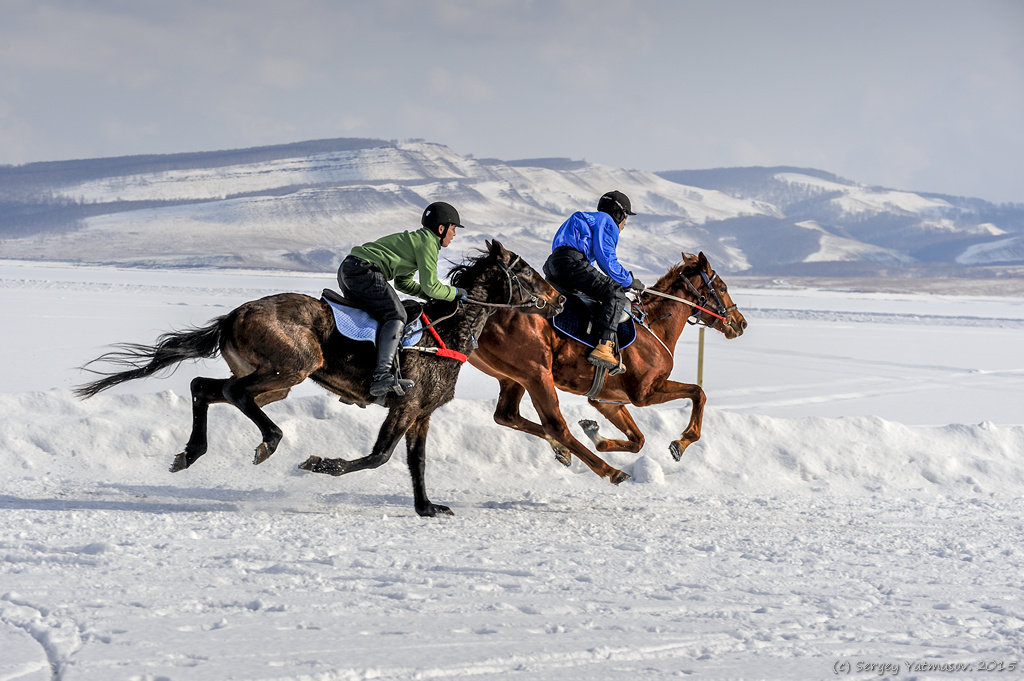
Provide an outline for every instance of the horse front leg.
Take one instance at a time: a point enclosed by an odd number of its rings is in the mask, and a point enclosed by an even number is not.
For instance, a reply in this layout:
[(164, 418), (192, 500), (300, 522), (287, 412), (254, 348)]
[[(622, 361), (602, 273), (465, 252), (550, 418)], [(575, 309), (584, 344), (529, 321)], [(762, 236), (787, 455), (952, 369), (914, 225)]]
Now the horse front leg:
[(496, 423), (546, 440), (553, 449), (557, 461), (567, 467), (571, 465), (572, 459), (572, 452), (565, 446), (556, 440), (549, 437), (543, 426), (528, 420), (521, 415), (520, 410), (521, 401), (526, 391), (524, 386), (510, 379), (500, 378), (499, 382), (500, 390), (493, 418)]
[(414, 421), (414, 417), (397, 406), (391, 408), (380, 429), (376, 440), (369, 455), (351, 460), (339, 458), (324, 458), (317, 456), (310, 456), (298, 468), (312, 472), (338, 476), (361, 470), (376, 468), (387, 462), (401, 439)]
[(429, 414), (416, 421), (406, 433), (407, 451), (407, 460), (412, 480), (414, 496), (414, 503), (417, 514), (423, 517), (434, 517), (439, 514), (454, 515), (453, 511), (447, 506), (432, 503), (427, 497), (425, 489), (425, 477), (426, 443), (429, 426)]
[(669, 447), (671, 454), (676, 461), (680, 460), (687, 447), (700, 439), (703, 414), (706, 398), (704, 391), (697, 385), (665, 380), (654, 388), (646, 395), (633, 399), (633, 403), (641, 407), (657, 404), (661, 404), (678, 399), (690, 399), (692, 403), (691, 413), (689, 422), (679, 439), (672, 442)]
[(574, 454), (595, 473), (602, 478), (607, 478), (615, 485), (631, 478), (628, 474), (611, 466), (594, 454), (571, 434), (560, 411), (554, 383), (550, 377), (541, 377), (546, 379), (528, 387), (529, 394), (534, 407), (541, 419), (545, 439), (551, 442), (556, 442)]
[(629, 412), (625, 405), (591, 401), (589, 403), (629, 439), (625, 440), (607, 438), (600, 435), (598, 423), (592, 420), (585, 419), (578, 422), (592, 441), (599, 452), (618, 451), (637, 453), (643, 446), (646, 439)]

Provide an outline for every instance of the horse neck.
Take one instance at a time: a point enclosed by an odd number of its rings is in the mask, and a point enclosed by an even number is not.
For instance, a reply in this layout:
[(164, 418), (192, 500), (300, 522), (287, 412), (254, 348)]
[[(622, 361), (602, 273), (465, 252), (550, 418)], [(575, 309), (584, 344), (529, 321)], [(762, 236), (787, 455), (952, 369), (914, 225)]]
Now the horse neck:
[[(656, 297), (652, 303), (646, 306), (646, 311), (650, 319), (649, 328), (668, 347), (673, 348), (687, 326), (687, 322), (693, 309), (685, 304)], [(678, 295), (679, 292), (668, 291), (672, 295)]]
[(463, 305), (461, 310), (443, 327), (439, 325), (438, 330), (448, 347), (468, 355), (475, 349), (478, 340), (490, 316), (489, 308), (473, 305)]
[[(448, 347), (468, 355), (474, 350), (487, 322), (497, 308), (468, 304), (462, 304), (459, 311), (447, 322), (438, 326), (438, 331)], [(471, 298), (488, 302), (505, 302), (505, 300), (495, 301), (486, 286), (486, 282), (478, 282), (467, 287)]]

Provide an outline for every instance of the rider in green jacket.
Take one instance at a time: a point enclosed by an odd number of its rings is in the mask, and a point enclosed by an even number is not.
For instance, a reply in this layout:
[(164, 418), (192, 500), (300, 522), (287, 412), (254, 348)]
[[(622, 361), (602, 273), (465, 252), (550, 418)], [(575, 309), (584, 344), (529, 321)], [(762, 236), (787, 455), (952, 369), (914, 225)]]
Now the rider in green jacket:
[[(450, 301), (467, 299), (466, 290), (440, 283), (437, 274), (439, 248), (449, 246), (461, 224), (459, 214), (453, 206), (443, 201), (428, 205), (421, 216), (421, 229), (391, 234), (353, 248), (339, 268), (338, 281), (342, 292), (379, 322), (376, 335), (377, 363), (371, 377), (370, 396), (380, 397), (390, 392), (402, 395), (414, 385), (412, 381), (398, 378), (396, 360), (403, 330), (407, 322), (405, 310), (395, 289), (412, 296)], [(394, 280), (394, 289), (389, 283)]]

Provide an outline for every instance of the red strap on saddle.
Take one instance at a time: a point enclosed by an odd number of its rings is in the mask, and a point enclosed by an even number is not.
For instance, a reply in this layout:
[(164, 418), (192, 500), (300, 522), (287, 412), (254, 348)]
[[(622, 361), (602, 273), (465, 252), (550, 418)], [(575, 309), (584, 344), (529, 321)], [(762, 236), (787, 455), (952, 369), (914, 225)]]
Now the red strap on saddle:
[(464, 364), (468, 360), (468, 356), (460, 352), (448, 348), (437, 332), (424, 312), (422, 312), (421, 317), (424, 322), (438, 344), (440, 348), (436, 351), (437, 356), (452, 358)]

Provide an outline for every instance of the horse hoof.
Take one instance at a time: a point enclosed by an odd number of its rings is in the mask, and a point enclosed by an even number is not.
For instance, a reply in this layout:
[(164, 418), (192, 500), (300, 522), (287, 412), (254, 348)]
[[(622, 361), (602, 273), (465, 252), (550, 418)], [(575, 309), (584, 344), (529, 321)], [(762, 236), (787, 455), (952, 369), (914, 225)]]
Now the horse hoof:
[(418, 514), (422, 517), (434, 517), (438, 515), (446, 515), (455, 516), (454, 512), (449, 507), (439, 504), (427, 503), (424, 507), (416, 509)]
[(620, 470), (616, 470), (613, 474), (609, 476), (610, 482), (615, 485), (618, 485), (623, 482), (631, 478), (630, 475)]
[(304, 470), (313, 472), (317, 472), (319, 466), (322, 461), (321, 457), (314, 456), (310, 456), (305, 462), (299, 464), (298, 468)]
[(340, 459), (326, 459), (316, 456), (310, 456), (306, 461), (299, 465), (299, 468), (305, 470), (313, 472), (331, 475), (336, 477), (343, 475), (348, 471), (347, 462)]
[(253, 465), (258, 465), (269, 459), (274, 452), (274, 449), (269, 446), (267, 442), (263, 442), (256, 448), (253, 461)]
[(554, 450), (554, 454), (557, 461), (564, 466), (570, 467), (572, 462), (571, 453), (567, 449), (562, 448)]
[(593, 439), (597, 436), (600, 427), (596, 421), (589, 419), (583, 419), (578, 422), (587, 436)]
[(175, 456), (169, 470), (171, 473), (179, 472), (188, 468), (190, 463), (185, 452), (181, 452)]
[(679, 441), (673, 441), (669, 446), (670, 453), (675, 461), (680, 461), (684, 452), (690, 443)]

